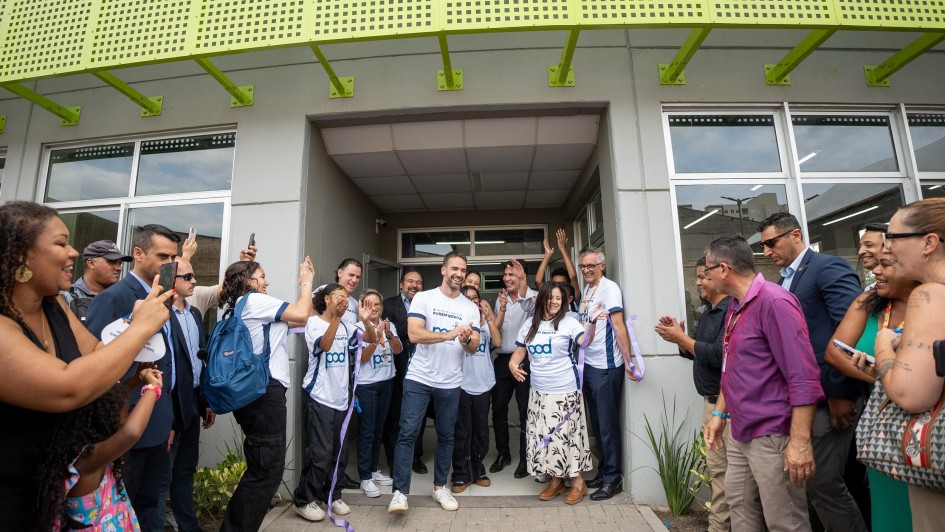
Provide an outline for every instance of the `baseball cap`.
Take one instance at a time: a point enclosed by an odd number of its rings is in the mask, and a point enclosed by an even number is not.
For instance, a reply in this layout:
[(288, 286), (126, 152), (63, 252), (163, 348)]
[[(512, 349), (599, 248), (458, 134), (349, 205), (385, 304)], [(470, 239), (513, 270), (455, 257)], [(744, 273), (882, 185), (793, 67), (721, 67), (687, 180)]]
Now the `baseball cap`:
[(116, 244), (109, 240), (101, 240), (90, 244), (82, 251), (83, 259), (87, 259), (101, 257), (111, 260), (120, 260), (124, 262), (131, 262), (134, 258), (122, 254)]

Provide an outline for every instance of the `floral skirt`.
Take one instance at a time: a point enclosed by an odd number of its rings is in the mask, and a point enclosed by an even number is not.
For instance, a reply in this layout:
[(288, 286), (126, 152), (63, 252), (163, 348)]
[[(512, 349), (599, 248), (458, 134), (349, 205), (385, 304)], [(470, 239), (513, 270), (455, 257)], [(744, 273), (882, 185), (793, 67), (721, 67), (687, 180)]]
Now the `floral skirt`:
[[(545, 473), (557, 477), (571, 477), (592, 469), (592, 465), (588, 435), (583, 406), (583, 397), (580, 391), (557, 394), (544, 394), (531, 388), (528, 402), (526, 460), (528, 472), (533, 475)], [(576, 404), (576, 410), (572, 415), (551, 438), (547, 447), (540, 448), (543, 438), (554, 430), (564, 417)]]

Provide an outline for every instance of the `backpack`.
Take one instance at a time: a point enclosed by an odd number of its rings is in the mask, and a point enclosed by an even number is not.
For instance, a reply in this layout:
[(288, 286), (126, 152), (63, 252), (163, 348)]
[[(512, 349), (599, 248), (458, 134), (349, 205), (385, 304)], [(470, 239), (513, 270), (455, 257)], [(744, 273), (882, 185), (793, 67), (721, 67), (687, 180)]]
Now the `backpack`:
[(73, 285), (68, 291), (61, 292), (61, 294), (64, 298), (72, 311), (80, 321), (85, 322), (92, 299), (92, 297), (88, 296), (84, 292)]
[(219, 415), (243, 408), (265, 394), (270, 378), (269, 364), (270, 354), (269, 323), (263, 327), (264, 343), (263, 353), (254, 354), (250, 331), (241, 319), (242, 313), (249, 295), (256, 292), (252, 291), (241, 298), (234, 307), (226, 311), (222, 320), (215, 324), (208, 343), (207, 356), (201, 376), (201, 394), (213, 412)]

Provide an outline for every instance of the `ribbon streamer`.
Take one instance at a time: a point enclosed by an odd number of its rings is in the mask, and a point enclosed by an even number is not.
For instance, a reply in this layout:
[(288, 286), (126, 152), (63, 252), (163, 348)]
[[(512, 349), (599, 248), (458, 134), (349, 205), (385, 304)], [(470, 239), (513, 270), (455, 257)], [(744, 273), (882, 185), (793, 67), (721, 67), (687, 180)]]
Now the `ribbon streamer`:
[(573, 406), (564, 416), (554, 429), (543, 437), (542, 441), (539, 445), (539, 449), (543, 449), (548, 446), (553, 435), (557, 433), (576, 411), (580, 400), (580, 394), (583, 388), (583, 378), (585, 358), (585, 352), (590, 340), (590, 334), (585, 334), (582, 342), (579, 347), (578, 354), (577, 368), (578, 372), (578, 383), (577, 395)]
[[(359, 328), (356, 333), (357, 337), (357, 350), (356, 354), (353, 386), (351, 392), (351, 399), (346, 416), (342, 425), (339, 440), (340, 442), (344, 442), (351, 418), (356, 405), (355, 393), (358, 383), (359, 370), (361, 365), (361, 355), (363, 348), (362, 337), (362, 333)], [(334, 517), (332, 509), (333, 496), (336, 485), (338, 481), (340, 461), (343, 445), (342, 445), (337, 456), (332, 478), (327, 504), (327, 512), (329, 520), (336, 526), (345, 528), (347, 532), (355, 532), (354, 528), (347, 520)]]
[[(639, 347), (636, 334), (632, 323), (637, 319), (637, 315), (629, 315), (626, 324), (628, 334), (636, 365), (631, 360), (629, 354), (621, 353), (631, 372), (638, 381), (642, 381), (645, 377), (646, 371), (642, 353)], [(607, 318), (612, 328), (614, 326), (611, 318), (608, 314)]]

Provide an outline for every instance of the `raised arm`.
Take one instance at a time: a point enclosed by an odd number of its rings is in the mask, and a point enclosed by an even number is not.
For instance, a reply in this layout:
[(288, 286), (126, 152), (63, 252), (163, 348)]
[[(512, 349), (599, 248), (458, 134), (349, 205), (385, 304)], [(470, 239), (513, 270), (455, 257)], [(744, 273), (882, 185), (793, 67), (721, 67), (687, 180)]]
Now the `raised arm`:
[(567, 270), (570, 282), (573, 288), (576, 300), (581, 293), (576, 269), (572, 261), (568, 251), (567, 240), (567, 235), (563, 227), (556, 230), (556, 236), (559, 250), (561, 251), (563, 260)]
[(487, 301), (481, 299), (480, 303), (480, 307), (486, 320), (486, 325), (489, 329), (492, 347), (500, 347), (502, 340), (501, 332), (496, 322), (496, 317)]
[(288, 305), (281, 315), (281, 321), (287, 322), (306, 323), (312, 312), (312, 283), (315, 273), (310, 257), (306, 256), (299, 268), (299, 279), (300, 293), (296, 302)]
[(535, 281), (536, 289), (539, 291), (544, 282), (545, 272), (547, 267), (554, 252), (554, 249), (550, 247), (548, 239), (543, 240), (544, 254), (543, 258), (535, 274)]

